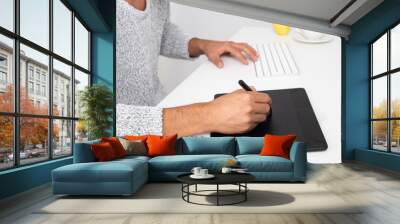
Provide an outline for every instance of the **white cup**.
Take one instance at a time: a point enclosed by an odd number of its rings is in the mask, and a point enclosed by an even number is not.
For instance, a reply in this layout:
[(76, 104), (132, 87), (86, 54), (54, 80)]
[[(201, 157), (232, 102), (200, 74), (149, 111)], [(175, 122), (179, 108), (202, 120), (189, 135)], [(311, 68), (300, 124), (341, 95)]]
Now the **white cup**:
[(222, 168), (221, 172), (224, 173), (229, 173), (233, 170), (231, 168), (227, 167), (222, 167)]
[(200, 176), (207, 176), (208, 174), (208, 169), (201, 169), (200, 172)]
[(202, 174), (200, 173), (202, 169), (202, 167), (194, 167), (195, 168), (192, 168), (191, 172), (195, 175), (197, 175), (198, 176)]
[(299, 29), (298, 32), (304, 37), (309, 40), (317, 40), (321, 39), (324, 35), (323, 33), (316, 32), (308, 30)]

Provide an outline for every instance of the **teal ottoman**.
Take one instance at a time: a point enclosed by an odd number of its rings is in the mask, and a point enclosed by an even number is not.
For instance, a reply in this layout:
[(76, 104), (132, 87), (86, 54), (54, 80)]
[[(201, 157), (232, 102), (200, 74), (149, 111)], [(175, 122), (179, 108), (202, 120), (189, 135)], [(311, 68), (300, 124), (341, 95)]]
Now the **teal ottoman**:
[(52, 171), (53, 183), (53, 193), (56, 194), (79, 195), (131, 195), (137, 191), (141, 186), (147, 182), (148, 178), (148, 168), (147, 157), (137, 157), (133, 156), (119, 160), (104, 162), (76, 163), (58, 168)]

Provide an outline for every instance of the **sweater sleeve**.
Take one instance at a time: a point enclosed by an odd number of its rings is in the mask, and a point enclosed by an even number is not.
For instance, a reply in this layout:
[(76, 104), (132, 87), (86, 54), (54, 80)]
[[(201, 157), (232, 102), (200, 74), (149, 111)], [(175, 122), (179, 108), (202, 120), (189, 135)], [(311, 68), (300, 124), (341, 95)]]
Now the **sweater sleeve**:
[(160, 54), (167, 57), (177, 58), (188, 59), (190, 58), (189, 51), (188, 46), (189, 48), (189, 42), (192, 38), (186, 35), (180, 30), (178, 26), (174, 24), (170, 21), (169, 4), (168, 5), (168, 9), (167, 16), (163, 31), (161, 42), (161, 50)]
[(158, 107), (140, 106), (120, 104), (117, 104), (116, 124), (116, 128), (117, 136), (132, 135), (145, 135), (147, 134), (162, 135), (162, 129), (163, 125), (162, 117), (163, 109)]

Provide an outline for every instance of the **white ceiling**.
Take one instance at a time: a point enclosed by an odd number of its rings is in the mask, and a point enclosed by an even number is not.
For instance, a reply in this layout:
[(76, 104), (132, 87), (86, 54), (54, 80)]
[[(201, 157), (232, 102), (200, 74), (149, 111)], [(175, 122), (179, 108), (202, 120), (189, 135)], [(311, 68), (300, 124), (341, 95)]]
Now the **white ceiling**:
[(351, 25), (378, 5), (384, 0), (172, 0), (177, 3), (230, 14), (257, 19), (270, 22), (286, 24), (302, 28), (331, 34), (344, 37), (349, 37), (351, 30)]
[(255, 6), (289, 13), (297, 15), (305, 16), (313, 18), (322, 19), (328, 21), (338, 12), (348, 4), (352, 0), (245, 0), (247, 1), (239, 0), (225, 0), (227, 1)]

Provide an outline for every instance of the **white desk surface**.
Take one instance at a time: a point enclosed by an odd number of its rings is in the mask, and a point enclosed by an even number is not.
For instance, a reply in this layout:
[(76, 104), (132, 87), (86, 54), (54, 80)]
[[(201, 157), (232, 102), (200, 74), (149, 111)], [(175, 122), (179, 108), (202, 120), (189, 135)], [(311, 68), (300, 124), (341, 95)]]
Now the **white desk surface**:
[(291, 36), (292, 32), (287, 37), (280, 37), (274, 34), (273, 30), (269, 28), (253, 27), (248, 27), (240, 30), (230, 39), (234, 41), (254, 43), (266, 43), (282, 41), (286, 42), (291, 52), (299, 70), (300, 75), (259, 78), (255, 76), (253, 64), (243, 65), (234, 59), (227, 57), (224, 58), (225, 65), (223, 69), (219, 69), (209, 62), (206, 62), (200, 66), (182, 82), (157, 105), (161, 107), (171, 107), (213, 100), (215, 94), (220, 93), (230, 92), (240, 88), (237, 82), (241, 78), (247, 83), (259, 90), (267, 90), (302, 87), (306, 89), (310, 100), (328, 144), (328, 150), (320, 152), (308, 152), (308, 161), (315, 163), (337, 163), (341, 162), (341, 39), (335, 36), (331, 42), (320, 44), (306, 44), (295, 41)]

